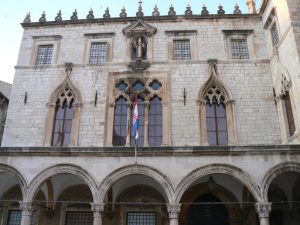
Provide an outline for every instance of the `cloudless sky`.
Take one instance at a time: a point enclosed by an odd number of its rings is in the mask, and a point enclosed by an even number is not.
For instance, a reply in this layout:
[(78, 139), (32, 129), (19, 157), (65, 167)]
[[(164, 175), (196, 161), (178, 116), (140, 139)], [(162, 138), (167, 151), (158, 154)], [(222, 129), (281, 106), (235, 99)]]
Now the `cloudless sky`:
[[(17, 62), (18, 53), (22, 37), (23, 30), (20, 24), (23, 20), (27, 12), (31, 12), (31, 22), (37, 22), (44, 10), (46, 14), (47, 21), (53, 21), (57, 13), (61, 9), (62, 11), (62, 16), (64, 20), (68, 20), (76, 7), (79, 19), (84, 19), (91, 7), (94, 12), (95, 18), (102, 18), (105, 9), (109, 6), (111, 17), (118, 17), (122, 7), (125, 6), (128, 16), (134, 16), (137, 11), (139, 0), (56, 0), (0, 0), (0, 29), (1, 33), (0, 38), (0, 80), (11, 83), (13, 82), (14, 68)], [(238, 3), (243, 13), (247, 13), (246, 0), (163, 0), (144, 0), (142, 5), (145, 16), (150, 16), (156, 3), (162, 16), (167, 14), (171, 2), (175, 8), (177, 15), (183, 15), (188, 2), (191, 6), (194, 14), (200, 14), (203, 3), (206, 5), (210, 13), (216, 13), (219, 3), (223, 5), (226, 13), (232, 13), (236, 3)]]

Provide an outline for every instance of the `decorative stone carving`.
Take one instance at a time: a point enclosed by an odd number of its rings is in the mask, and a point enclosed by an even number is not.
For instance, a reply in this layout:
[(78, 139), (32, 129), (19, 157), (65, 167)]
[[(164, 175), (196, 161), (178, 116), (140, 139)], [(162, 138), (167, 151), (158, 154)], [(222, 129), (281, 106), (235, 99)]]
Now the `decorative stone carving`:
[(60, 9), (59, 12), (58, 12), (56, 17), (55, 18), (56, 23), (57, 22), (61, 22), (62, 20), (62, 14)]
[(145, 61), (135, 61), (137, 62), (132, 62), (129, 64), (129, 68), (130, 68), (134, 71), (142, 71), (147, 69), (150, 65), (150, 63)]
[(92, 8), (91, 8), (87, 16), (86, 17), (87, 20), (93, 20), (94, 18), (94, 16)]
[(89, 204), (91, 205), (91, 211), (95, 212), (94, 213), (94, 217), (97, 217), (98, 218), (103, 216), (103, 213), (105, 204), (101, 203), (93, 203)]
[(186, 16), (191, 16), (193, 13), (191, 9), (191, 7), (189, 3), (186, 8), (185, 15)]
[(160, 13), (158, 9), (157, 5), (155, 5), (154, 10), (152, 14), (152, 16), (156, 17), (160, 16)]
[(266, 202), (255, 203), (255, 208), (257, 213), (260, 218), (268, 218), (270, 214), (271, 210), (271, 207), (272, 203)]
[(291, 86), (291, 82), (286, 76), (282, 75), (281, 80), (281, 96), (284, 96), (289, 90)]
[(138, 20), (129, 26), (123, 29), (122, 32), (128, 37), (135, 37), (144, 35), (145, 36), (150, 37), (156, 33), (157, 31), (158, 30), (154, 27), (146, 23), (141, 20)]
[(203, 5), (201, 13), (201, 15), (205, 15), (203, 16), (208, 15), (209, 15), (209, 11), (207, 9), (206, 5)]
[(168, 15), (171, 16), (176, 16), (176, 11), (175, 11), (173, 6), (172, 3), (169, 9)]
[(71, 17), (69, 18), (72, 20), (78, 20), (77, 10), (75, 8), (74, 12), (73, 12)]
[(124, 18), (128, 16), (127, 15), (125, 7), (123, 6), (122, 10), (121, 8), (121, 14), (120, 12), (119, 16)]
[(220, 15), (224, 15), (225, 14), (225, 10), (224, 10), (222, 5), (220, 4), (218, 7), (218, 9), (217, 14)]
[(25, 17), (23, 21), (23, 23), (31, 23), (31, 17), (30, 19), (31, 15), (30, 17), (30, 12), (28, 12)]
[(173, 204), (168, 204), (167, 206), (169, 217), (169, 218), (173, 219), (177, 219), (179, 215), (181, 207), (181, 204), (177, 204), (175, 203)]
[(40, 23), (44, 23), (48, 20), (46, 20), (46, 15), (44, 10), (39, 20)]
[(143, 17), (144, 15), (143, 11), (142, 10), (142, 1), (140, 0), (139, 3), (138, 12), (136, 14), (137, 17)]
[(103, 18), (110, 18), (110, 12), (108, 7), (107, 7), (104, 14), (103, 13)]
[(67, 76), (70, 76), (71, 73), (73, 68), (73, 63), (65, 63), (65, 71), (67, 74)]
[(21, 201), (19, 202), (20, 206), (20, 210), (22, 210), (22, 215), (25, 216), (31, 216), (32, 214), (32, 210), (33, 212), (34, 208), (32, 205), (32, 202), (23, 202)]
[(239, 8), (238, 4), (235, 5), (234, 14), (241, 14), (241, 10)]

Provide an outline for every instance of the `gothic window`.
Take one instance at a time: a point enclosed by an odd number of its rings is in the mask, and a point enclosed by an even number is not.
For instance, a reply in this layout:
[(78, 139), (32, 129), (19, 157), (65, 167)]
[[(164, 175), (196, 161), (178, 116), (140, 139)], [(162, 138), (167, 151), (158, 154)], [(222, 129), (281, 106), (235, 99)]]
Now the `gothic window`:
[(40, 45), (38, 48), (37, 56), (36, 61), (36, 65), (40, 65), (51, 64), (53, 52), (53, 45), (51, 44), (49, 45)]
[[(138, 97), (138, 104), (139, 122), (139, 133), (138, 146), (144, 146), (144, 138), (145, 120), (145, 111), (144, 100), (140, 97)], [(135, 146), (135, 140), (133, 132), (131, 132), (131, 146)], [(133, 117), (133, 111), (134, 109), (132, 107), (131, 114), (131, 120)]]
[(105, 63), (107, 59), (106, 60), (107, 54), (107, 43), (105, 42), (94, 42), (92, 43), (91, 44), (90, 55), (89, 62), (92, 63)]
[(191, 40), (173, 40), (173, 59), (176, 60), (190, 60), (191, 58), (190, 41)]
[(66, 225), (78, 225), (76, 224), (85, 225), (93, 225), (93, 214), (92, 212), (74, 211), (68, 211), (66, 214)]
[(115, 106), (114, 122), (113, 137), (113, 145), (116, 146), (125, 146), (126, 142), (127, 130), (127, 103), (124, 97), (121, 97), (116, 101)]
[(207, 135), (207, 140), (209, 145), (227, 145), (228, 143), (227, 125), (226, 112), (224, 101), (224, 99), (222, 96), (219, 102), (215, 96), (212, 99), (206, 98), (206, 113)]
[(71, 91), (67, 86), (61, 93), (57, 101), (56, 105), (56, 109), (54, 122), (54, 126), (52, 140), (52, 146), (67, 146), (70, 144), (72, 127), (73, 114), (73, 110), (72, 105), (74, 101), (73, 93)]
[(125, 225), (156, 225), (156, 213), (154, 212), (127, 212), (127, 224)]
[(273, 46), (277, 46), (279, 42), (279, 34), (276, 22), (274, 22), (270, 29), (271, 35)]
[(249, 59), (249, 55), (247, 39), (231, 39), (231, 47), (232, 59)]
[[(107, 135), (107, 143), (113, 146), (133, 146), (138, 145), (138, 147), (149, 146), (160, 146), (164, 143), (166, 136), (162, 135), (165, 131), (164, 124), (165, 119), (163, 119), (164, 113), (167, 110), (162, 105), (163, 94), (162, 96), (164, 85), (159, 79), (152, 79), (134, 78), (130, 77), (128, 78), (122, 78), (114, 83), (113, 91), (114, 95), (113, 99), (114, 103), (114, 108), (109, 109), (108, 116), (108, 125), (113, 124), (112, 128)], [(132, 126), (133, 121), (132, 121), (134, 109), (134, 99), (136, 95), (138, 98), (138, 114), (139, 126), (138, 130), (139, 134), (138, 142), (136, 143)]]
[(287, 124), (288, 126), (289, 136), (292, 136), (295, 132), (295, 124), (293, 114), (291, 101), (290, 96), (288, 90), (285, 95), (283, 97), (285, 107), (286, 115)]
[(152, 146), (161, 146), (162, 142), (162, 108), (161, 99), (160, 99), (156, 96), (150, 101), (149, 118), (149, 145)]

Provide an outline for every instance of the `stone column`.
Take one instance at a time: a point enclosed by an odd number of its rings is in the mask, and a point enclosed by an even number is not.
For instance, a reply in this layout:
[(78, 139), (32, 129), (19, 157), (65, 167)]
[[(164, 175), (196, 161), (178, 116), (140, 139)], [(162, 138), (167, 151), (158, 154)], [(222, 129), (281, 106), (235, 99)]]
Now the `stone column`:
[(94, 214), (93, 216), (94, 218), (93, 225), (102, 225), (102, 215), (103, 217), (104, 204), (98, 203), (91, 203), (91, 212), (92, 210)]
[(21, 225), (30, 225), (31, 221), (31, 216), (34, 209), (32, 206), (32, 202), (19, 202), (20, 204), (20, 209), (22, 210), (21, 217), (22, 215), (21, 220)]
[(144, 135), (144, 146), (147, 147), (149, 146), (149, 113), (150, 103), (149, 101), (145, 101), (144, 103), (145, 107), (144, 112), (145, 112), (144, 116), (145, 114), (145, 120)]
[(271, 210), (271, 203), (267, 202), (258, 202), (260, 203), (256, 203), (255, 206), (256, 211), (260, 219), (260, 225), (269, 225), (269, 217)]
[(170, 225), (178, 225), (178, 217), (180, 212), (181, 204), (173, 203), (174, 204), (169, 204), (167, 205), (168, 213), (169, 213)]
[(132, 108), (132, 104), (133, 103), (129, 102), (127, 104), (127, 129), (126, 144), (125, 146), (129, 147), (130, 146), (131, 132), (131, 116)]

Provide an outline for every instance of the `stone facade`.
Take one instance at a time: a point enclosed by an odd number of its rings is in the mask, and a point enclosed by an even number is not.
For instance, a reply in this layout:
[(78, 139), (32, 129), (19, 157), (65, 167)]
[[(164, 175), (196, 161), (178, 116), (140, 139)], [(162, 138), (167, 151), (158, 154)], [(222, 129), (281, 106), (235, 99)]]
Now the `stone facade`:
[[(132, 225), (131, 219), (153, 218), (151, 225), (177, 225), (212, 224), (285, 224), (294, 225), (299, 221), (300, 181), (299, 112), (297, 107), (300, 96), (298, 89), (299, 53), (297, 0), (262, 1), (260, 9), (256, 14), (254, 1), (248, 0), (249, 14), (241, 14), (237, 5), (234, 14), (225, 14), (221, 5), (217, 15), (209, 14), (204, 5), (202, 15), (197, 15), (188, 5), (185, 15), (176, 15), (172, 5), (168, 16), (161, 16), (156, 6), (151, 17), (144, 17), (140, 1), (137, 17), (128, 17), (124, 8), (119, 18), (110, 18), (108, 8), (101, 19), (95, 18), (91, 9), (85, 20), (78, 19), (76, 10), (70, 20), (62, 20), (60, 12), (56, 21), (47, 22), (44, 12), (39, 22), (31, 22), (29, 13), (22, 25), (24, 30), (7, 117), (0, 155), (0, 196), (0, 209), (1, 224), (6, 224), (15, 212), (22, 225), (37, 224), (73, 224), (69, 218), (86, 217), (86, 224), (103, 225)], [(143, 145), (136, 150), (132, 144), (130, 132), (133, 98), (137, 92), (143, 98), (145, 107)], [(212, 105), (224, 105), (226, 134), (226, 144), (212, 144), (209, 135), (208, 101)], [(65, 147), (53, 145), (58, 110), (64, 103), (72, 110), (70, 140)], [(161, 144), (154, 146), (150, 144), (151, 102), (156, 96), (161, 102)], [(114, 146), (117, 103), (120, 98), (125, 99), (126, 131), (123, 146)], [(92, 45), (96, 42), (105, 43), (104, 62), (90, 63)], [(36, 65), (41, 46), (51, 46), (52, 56), (47, 64)], [(176, 42), (189, 45), (185, 59), (175, 59)], [(144, 86), (139, 90), (135, 90), (135, 83)], [(240, 44), (238, 49), (233, 48), (235, 43)]]
[(8, 106), (10, 95), (11, 88), (11, 84), (10, 84), (0, 81), (0, 147), (1, 145), (3, 135), (6, 118)]

